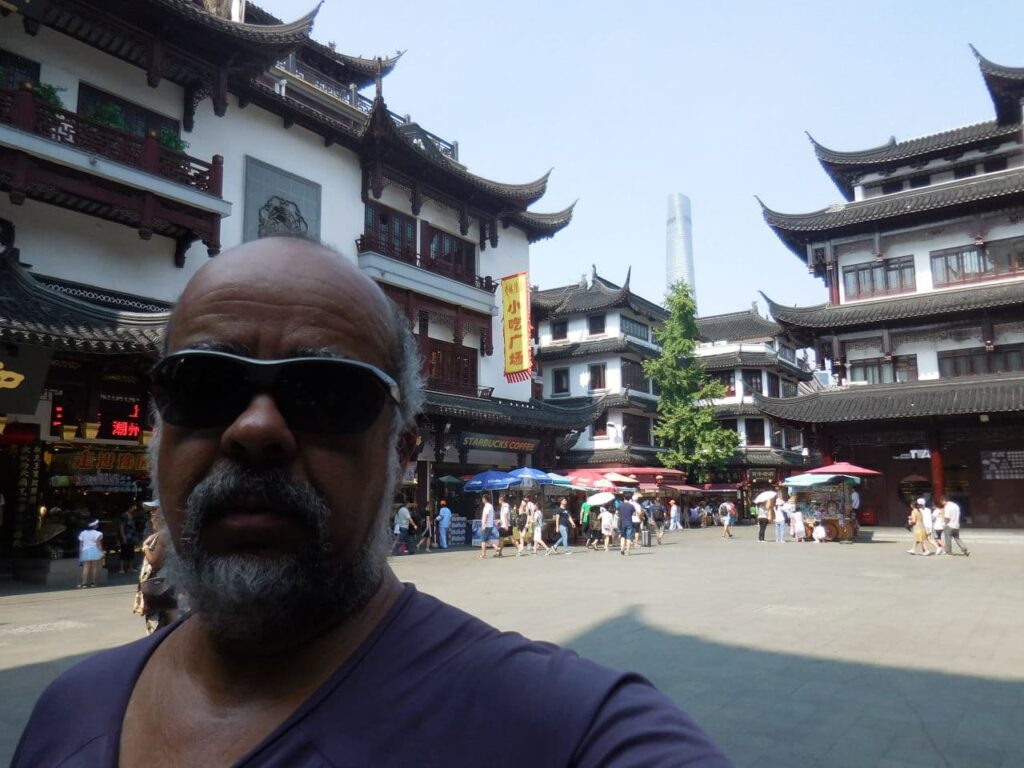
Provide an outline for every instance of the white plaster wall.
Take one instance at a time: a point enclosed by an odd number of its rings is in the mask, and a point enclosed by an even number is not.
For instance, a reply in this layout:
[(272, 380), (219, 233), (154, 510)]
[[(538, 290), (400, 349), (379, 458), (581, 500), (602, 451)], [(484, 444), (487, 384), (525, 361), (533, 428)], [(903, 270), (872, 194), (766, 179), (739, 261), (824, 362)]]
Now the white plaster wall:
[[(544, 366), (544, 389), (545, 397), (555, 399), (588, 396), (595, 393), (603, 393), (621, 390), (621, 357), (596, 355), (582, 358), (574, 358), (568, 361), (547, 361)], [(554, 396), (554, 371), (569, 368), (570, 392)], [(605, 388), (598, 390), (590, 390), (590, 365), (605, 364)]]
[[(225, 250), (241, 242), (244, 217), (244, 173), (246, 155), (321, 185), (321, 238), (354, 260), (356, 240), (363, 230), (364, 209), (360, 194), (361, 172), (357, 155), (342, 147), (324, 148), (322, 138), (297, 126), (285, 130), (280, 118), (252, 105), (241, 110), (232, 95), (226, 117), (215, 117), (209, 98), (198, 105), (193, 132), (181, 134), (189, 143), (188, 154), (206, 160), (219, 153), (224, 157), (223, 198), (234, 204), (232, 215), (221, 221), (221, 246)], [(135, 230), (33, 202), (16, 208), (4, 200), (0, 205), (0, 214), (14, 221), (23, 258), (42, 274), (165, 300), (174, 300), (187, 280), (208, 258), (201, 242), (190, 248), (184, 269), (173, 267), (173, 241), (154, 235), (150, 242), (140, 241)], [(79, 80), (177, 120), (182, 120), (183, 89), (165, 79), (156, 89), (148, 87), (144, 71), (43, 27), (36, 38), (25, 35), (15, 13), (0, 19), (0, 33), (4, 48), (41, 63), (41, 80), (66, 89), (61, 95), (67, 109), (76, 109)], [(478, 252), (478, 273), (496, 278), (529, 270), (529, 243), (520, 229), (499, 229), (499, 246)], [(495, 396), (529, 400), (530, 382), (506, 383), (503, 373), (500, 296), (495, 295), (495, 356), (480, 358), (479, 384), (495, 387)], [(455, 234), (459, 231), (456, 213), (425, 200), (420, 218)], [(407, 195), (392, 187), (386, 187), (381, 202), (404, 212), (410, 210)], [(466, 239), (479, 242), (475, 224)], [(447, 338), (434, 328), (432, 337)]]
[[(620, 335), (619, 310), (596, 311), (590, 315), (580, 315), (567, 318), (567, 335), (565, 339), (553, 340), (550, 320), (544, 320), (540, 322), (538, 332), (540, 348), (611, 338)], [(601, 334), (590, 335), (588, 322), (590, 316), (604, 314), (605, 318), (605, 332)]]
[[(900, 166), (891, 174), (884, 176), (878, 173), (866, 173), (854, 190), (856, 200), (878, 197), (882, 195), (879, 185), (894, 176), (916, 175), (927, 172), (931, 177), (929, 187), (954, 180), (953, 168), (968, 164), (973, 161), (979, 171), (973, 178), (984, 175), (981, 171), (983, 162), (992, 154), (973, 149), (968, 151), (952, 162), (938, 158), (930, 160), (922, 166), (913, 167), (907, 166)], [(1020, 167), (1024, 162), (1017, 143), (1012, 139), (1001, 143), (995, 151), (1001, 152), (1011, 148), (1015, 153), (1008, 157), (1008, 168)], [(905, 191), (908, 184), (904, 183)], [(867, 189), (870, 184), (873, 188)]]
[[(934, 251), (969, 245), (974, 242), (975, 221), (971, 220), (958, 220), (948, 224), (913, 230), (883, 237), (882, 246), (886, 259), (914, 255), (916, 293), (938, 290), (954, 290), (970, 286), (956, 285), (936, 289), (933, 284), (930, 253)], [(851, 242), (842, 242), (837, 245), (840, 282), (840, 303), (860, 303), (885, 298), (856, 299), (848, 302), (842, 276), (843, 268), (863, 263), (875, 263), (872, 239), (864, 239)], [(1012, 222), (1004, 214), (985, 218), (983, 223), (986, 240), (991, 241), (1024, 236), (1024, 222)]]

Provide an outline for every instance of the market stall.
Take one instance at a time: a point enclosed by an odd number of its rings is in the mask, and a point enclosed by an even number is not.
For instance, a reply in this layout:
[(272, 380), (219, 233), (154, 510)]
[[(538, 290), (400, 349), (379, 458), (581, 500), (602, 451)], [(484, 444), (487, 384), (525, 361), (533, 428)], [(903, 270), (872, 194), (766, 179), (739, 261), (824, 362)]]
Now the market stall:
[(826, 541), (854, 542), (860, 528), (851, 507), (851, 490), (860, 483), (859, 477), (837, 474), (812, 474), (808, 473), (787, 478), (782, 482), (789, 490), (790, 499), (803, 514), (806, 537), (810, 540), (815, 524), (820, 521), (826, 533)]

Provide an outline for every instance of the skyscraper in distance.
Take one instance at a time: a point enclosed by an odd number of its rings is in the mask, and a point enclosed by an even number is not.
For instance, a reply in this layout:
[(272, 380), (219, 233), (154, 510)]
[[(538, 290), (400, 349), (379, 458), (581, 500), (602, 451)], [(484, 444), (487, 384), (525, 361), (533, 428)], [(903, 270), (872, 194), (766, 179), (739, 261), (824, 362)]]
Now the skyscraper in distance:
[(668, 198), (667, 212), (666, 279), (669, 287), (681, 279), (689, 285), (696, 299), (696, 291), (692, 233), (691, 203), (689, 198), (681, 193), (671, 193)]

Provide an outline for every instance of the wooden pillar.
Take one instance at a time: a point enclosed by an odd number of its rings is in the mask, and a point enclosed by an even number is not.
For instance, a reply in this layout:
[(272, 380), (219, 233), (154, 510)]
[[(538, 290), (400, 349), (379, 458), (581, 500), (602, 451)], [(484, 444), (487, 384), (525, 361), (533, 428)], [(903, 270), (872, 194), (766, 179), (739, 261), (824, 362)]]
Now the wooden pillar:
[(828, 283), (829, 297), (829, 303), (833, 305), (840, 305), (840, 296), (837, 264), (833, 263), (827, 266), (826, 271), (826, 275)]
[(823, 465), (828, 465), (834, 463), (833, 450), (833, 445), (832, 436), (827, 432), (820, 435), (820, 442), (822, 454), (822, 461)]
[(417, 508), (421, 513), (428, 511), (429, 491), (429, 485), (430, 481), (429, 474), (429, 465), (427, 461), (422, 460), (417, 462), (416, 473), (417, 480), (416, 501)]
[(933, 501), (943, 496), (946, 492), (942, 451), (941, 436), (937, 426), (933, 426), (929, 431), (928, 435), (929, 445), (931, 478)]

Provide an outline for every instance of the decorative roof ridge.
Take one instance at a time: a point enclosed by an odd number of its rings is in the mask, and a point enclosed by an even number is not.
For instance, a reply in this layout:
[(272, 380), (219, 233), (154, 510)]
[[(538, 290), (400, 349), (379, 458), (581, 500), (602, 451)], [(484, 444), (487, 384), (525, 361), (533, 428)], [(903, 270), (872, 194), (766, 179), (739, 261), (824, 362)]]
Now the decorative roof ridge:
[(483, 190), (498, 197), (507, 198), (507, 202), (514, 202), (522, 206), (523, 210), (541, 198), (545, 194), (550, 175), (554, 169), (553, 167), (536, 180), (523, 183), (508, 183), (495, 181), (471, 172), (462, 164), (450, 159), (439, 153), (428, 153), (421, 150), (411, 138), (403, 134), (391, 118), (386, 104), (378, 89), (378, 93), (373, 102), (368, 123), (364, 133), (364, 138), (369, 139), (372, 133), (377, 138), (386, 137), (415, 155), (437, 167), (465, 180)]
[(527, 210), (514, 213), (511, 218), (516, 223), (535, 230), (534, 232), (527, 232), (531, 243), (551, 237), (569, 225), (573, 219), (574, 209), (578, 202), (578, 198), (564, 210), (548, 213), (531, 211)]
[(993, 119), (969, 124), (950, 129), (897, 140), (895, 136), (891, 136), (887, 143), (867, 149), (847, 151), (832, 149), (821, 144), (807, 133), (814, 147), (816, 156), (823, 165), (855, 165), (881, 163), (909, 159), (917, 154), (946, 150), (963, 142), (954, 141), (947, 144), (938, 143), (936, 147), (926, 148), (918, 152), (908, 152), (905, 156), (890, 158), (877, 158), (878, 154), (889, 151), (903, 149), (911, 149), (910, 145), (928, 140), (954, 139), (966, 133), (982, 133), (985, 129), (1000, 134), (1011, 135), (1020, 128), (1020, 124), (1004, 125)]
[(839, 396), (868, 396), (888, 392), (896, 392), (903, 393), (948, 388), (958, 389), (967, 387), (972, 384), (985, 384), (990, 383), (1013, 384), (1017, 383), (1024, 384), (1024, 371), (1014, 373), (991, 373), (957, 377), (920, 380), (912, 382), (899, 382), (880, 384), (870, 384), (824, 389), (792, 398), (770, 397), (752, 392), (752, 400), (757, 406), (793, 403), (795, 401), (806, 402), (811, 399), (829, 398)]
[(148, 2), (161, 6), (185, 19), (202, 22), (215, 27), (237, 38), (256, 42), (260, 42), (272, 36), (277, 38), (275, 42), (305, 43), (309, 41), (314, 21), (324, 1), (320, 0), (314, 8), (303, 16), (291, 22), (269, 25), (231, 21), (212, 13), (199, 4), (186, 0), (148, 0)]
[(996, 63), (981, 54), (973, 44), (969, 44), (970, 49), (974, 55), (983, 74), (986, 73), (1006, 78), (1024, 80), (1024, 67), (1011, 67)]
[(734, 317), (738, 318), (747, 315), (755, 316), (762, 320), (767, 320), (754, 307), (750, 307), (743, 310), (739, 310), (731, 312), (722, 313), (711, 315), (703, 315), (695, 318), (697, 322), (712, 320), (716, 320)]
[[(758, 292), (767, 303), (769, 311), (773, 319), (776, 319), (775, 310), (778, 309), (784, 312), (788, 310), (804, 311), (808, 312), (817, 311), (834, 307), (843, 306), (841, 305), (834, 305), (829, 302), (825, 302), (820, 304), (803, 306), (796, 306), (790, 307), (774, 301), (760, 290)], [(893, 299), (900, 300), (905, 300), (907, 296), (899, 296), (897, 297), (887, 297), (881, 301)]]
[(76, 312), (92, 319), (121, 324), (131, 324), (137, 326), (161, 326), (166, 325), (172, 310), (161, 312), (132, 312), (99, 306), (91, 302), (68, 295), (41, 283), (17, 260), (15, 253), (10, 252), (0, 256), (0, 274), (9, 273), (16, 284), (26, 292), (44, 301)]
[(1006, 169), (968, 178), (951, 180), (935, 185), (907, 190), (833, 205), (806, 213), (785, 213), (769, 208), (759, 197), (755, 196), (762, 208), (762, 213), (769, 226), (782, 226), (791, 221), (799, 221), (824, 214), (863, 209), (882, 204), (890, 203), (897, 200), (910, 200), (916, 198), (925, 198), (930, 195), (952, 189), (959, 189), (988, 184), (994, 179), (998, 179), (1024, 175), (1024, 167), (1013, 167)]

